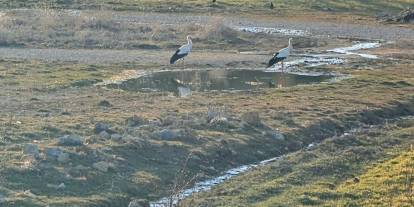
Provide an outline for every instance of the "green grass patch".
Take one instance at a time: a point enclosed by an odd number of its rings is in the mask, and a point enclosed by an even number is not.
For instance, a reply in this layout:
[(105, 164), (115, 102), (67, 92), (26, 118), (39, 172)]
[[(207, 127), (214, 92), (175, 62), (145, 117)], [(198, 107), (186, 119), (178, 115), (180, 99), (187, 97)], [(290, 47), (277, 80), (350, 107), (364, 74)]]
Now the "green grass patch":
[[(184, 202), (182, 206), (286, 206), (389, 206), (389, 204), (398, 204), (398, 206), (410, 206), (412, 202), (413, 150), (406, 149), (413, 143), (411, 139), (414, 133), (414, 125), (400, 127), (398, 123), (389, 124), (369, 129), (365, 129), (350, 135), (328, 139), (311, 150), (304, 150), (287, 156), (269, 166), (263, 167), (235, 178), (226, 183), (215, 188), (210, 192), (197, 195)], [(407, 123), (411, 120), (400, 120), (399, 123)]]

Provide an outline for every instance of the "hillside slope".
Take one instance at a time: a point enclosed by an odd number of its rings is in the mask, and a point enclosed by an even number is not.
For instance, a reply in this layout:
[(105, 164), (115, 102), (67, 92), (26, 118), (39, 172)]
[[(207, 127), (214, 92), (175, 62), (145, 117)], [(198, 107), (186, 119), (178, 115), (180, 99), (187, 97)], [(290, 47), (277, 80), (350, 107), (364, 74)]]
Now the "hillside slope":
[(270, 165), (245, 174), (230, 181), (216, 188), (211, 192), (198, 195), (184, 202), (183, 206), (309, 206), (387, 206), (391, 203), (396, 206), (409, 206), (413, 203), (414, 153), (410, 146), (413, 142), (414, 130), (414, 118), (408, 120), (404, 119), (396, 122), (374, 127), (370, 126), (342, 136), (331, 138), (314, 147), (289, 155)]
[[(103, 1), (89, 0), (82, 1), (76, 0), (67, 1), (53, 0), (37, 1), (31, 0), (27, 1), (21, 0), (1, 0), (0, 4), (2, 8), (53, 8), (90, 9), (103, 9), (127, 10), (150, 11), (180, 11), (193, 12), (209, 10), (212, 11), (246, 11), (269, 10), (270, 4), (268, 0), (219, 0), (214, 3), (210, 0), (198, 0), (178, 1), (168, 0), (164, 1), (154, 0), (101, 0)], [(273, 0), (274, 11), (293, 11), (297, 10), (304, 11), (325, 11), (354, 12), (365, 14), (371, 14), (381, 12), (396, 12), (409, 7), (414, 4), (412, 0), (381, 0), (377, 1), (373, 0), (343, 0), (339, 1), (331, 0)]]

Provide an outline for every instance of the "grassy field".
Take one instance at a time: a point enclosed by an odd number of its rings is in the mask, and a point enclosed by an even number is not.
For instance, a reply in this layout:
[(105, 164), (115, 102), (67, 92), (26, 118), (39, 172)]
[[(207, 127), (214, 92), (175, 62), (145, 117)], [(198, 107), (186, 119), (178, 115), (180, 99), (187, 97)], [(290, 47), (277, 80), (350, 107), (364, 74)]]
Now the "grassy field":
[(374, 127), (363, 128), (344, 136), (330, 138), (315, 147), (286, 156), (281, 160), (233, 179), (229, 182), (216, 188), (210, 193), (198, 195), (186, 201), (182, 206), (411, 206), (414, 202), (412, 192), (413, 188), (414, 156), (412, 147), (414, 131), (414, 121), (412, 118)]
[[(37, 61), (19, 61), (3, 60), (1, 72), (4, 108), (1, 112), (1, 147), (2, 151), (0, 176), (4, 184), (1, 191), (9, 197), (7, 206), (41, 206), (45, 205), (62, 206), (77, 204), (84, 206), (103, 206), (126, 205), (132, 197), (153, 200), (168, 193), (175, 176), (191, 152), (190, 160), (188, 164), (188, 175), (204, 179), (242, 163), (248, 163), (300, 149), (307, 145), (363, 123), (370, 124), (380, 123), (385, 119), (413, 113), (412, 93), (414, 82), (410, 63), (394, 66), (386, 62), (362, 66), (371, 68), (351, 71), (340, 67), (332, 67), (328, 69), (344, 72), (350, 72), (354, 78), (335, 83), (248, 92), (249, 96), (244, 92), (230, 94), (214, 93), (194, 93), (191, 99), (178, 99), (162, 93), (152, 94), (131, 92), (95, 87), (91, 83), (98, 82), (118, 72), (138, 66), (133, 64), (105, 65), (99, 66), (68, 63), (45, 63)], [(57, 147), (70, 154), (70, 161), (64, 163), (47, 160), (32, 160), (22, 153), (23, 143), (37, 143), (42, 154), (47, 147)], [(258, 111), (264, 125), (282, 131), (287, 138), (283, 141), (273, 139), (262, 134), (260, 127), (245, 128), (240, 116), (246, 111)], [(226, 115), (231, 121), (227, 127), (220, 127), (206, 123), (207, 110), (210, 105), (226, 108)], [(62, 147), (56, 146), (56, 138), (66, 134), (78, 134), (85, 138), (88, 144), (81, 147)], [(103, 138), (93, 132), (96, 123), (106, 123), (111, 125), (111, 129), (123, 136), (121, 142)], [(182, 135), (172, 140), (161, 140), (152, 134), (164, 128), (181, 131)], [(135, 115), (147, 122), (154, 119), (162, 124), (139, 127), (128, 125), (126, 121)], [(92, 166), (101, 161), (111, 163), (111, 169), (104, 173)], [(322, 159), (314, 159), (321, 167), (334, 161)], [(56, 191), (56, 186), (65, 182), (65, 189)], [(111, 106), (100, 106), (103, 100), (109, 102)], [(78, 75), (67, 74), (68, 69)], [(346, 172), (354, 173), (355, 167)], [(26, 77), (36, 77), (34, 81)], [(368, 89), (371, 95), (366, 95)]]
[[(210, 0), (186, 0), (174, 1), (168, 0), (164, 1), (154, 0), (103, 0), (99, 1), (95, 0), (78, 1), (80, 0), (62, 1), (57, 0), (33, 1), (29, 1), (15, 0), (7, 1), (1, 0), (0, 5), (4, 8), (60, 8), (83, 9), (106, 9), (123, 10), (146, 11), (158, 11), (167, 12), (180, 11), (189, 12), (212, 11), (227, 12), (225, 11), (251, 12), (266, 11), (269, 13), (277, 12), (290, 13), (297, 11), (323, 11), (352, 12), (367, 15), (374, 15), (378, 13), (386, 12), (395, 13), (407, 8), (413, 4), (412, 0), (387, 0), (377, 1), (371, 0), (367, 1), (361, 0), (340, 1), (330, 0), (297, 0), (293, 1), (287, 0), (255, 0), (251, 1), (245, 0), (218, 0), (215, 4)], [(270, 1), (275, 5), (273, 10), (270, 9)]]
[[(173, 194), (176, 186), (188, 187), (196, 181), (208, 179), (230, 168), (282, 155), (284, 159), (247, 173), (215, 188), (211, 192), (197, 195), (185, 201), (184, 206), (303, 206), (347, 206), (378, 205), (380, 201), (409, 206), (412, 201), (411, 192), (412, 169), (414, 121), (403, 117), (414, 114), (414, 47), (411, 40), (388, 42), (373, 51), (363, 51), (386, 57), (374, 60), (353, 56), (342, 57), (346, 60), (343, 64), (306, 68), (312, 72), (334, 72), (349, 76), (341, 81), (291, 87), (229, 92), (193, 92), (189, 98), (180, 98), (169, 92), (138, 92), (100, 85), (104, 81), (121, 79), (143, 72), (172, 69), (262, 68), (275, 49), (286, 45), (287, 36), (243, 33), (228, 27), (221, 16), (230, 13), (246, 17), (251, 13), (252, 22), (272, 19), (275, 14), (288, 18), (300, 12), (297, 22), (302, 18), (318, 18), (320, 11), (334, 11), (325, 17), (339, 24), (348, 13), (374, 16), (381, 12), (397, 12), (412, 4), (411, 0), (381, 1), (330, 1), (273, 1), (275, 8), (270, 10), (268, 1), (244, 1), (219, 0), (214, 4), (210, 1), (166, 1), (98, 0), (44, 1), (0, 0), (0, 36), (0, 46), (16, 48), (24, 51), (34, 48), (50, 49), (61, 48), (81, 53), (87, 49), (100, 53), (110, 50), (133, 54), (138, 57), (132, 61), (105, 62), (98, 59), (93, 61), (57, 61), (46, 57), (42, 60), (19, 58), (0, 58), (0, 206), (16, 207), (65, 206), (99, 207), (126, 206), (133, 199), (152, 201)], [(117, 21), (119, 15), (129, 15), (137, 11), (174, 12), (178, 11), (191, 13), (220, 12), (205, 24), (144, 24), (140, 21)], [(358, 38), (314, 37), (295, 37), (294, 46), (296, 54), (325, 54), (327, 49), (355, 43)], [(186, 34), (192, 34), (195, 42), (194, 51), (184, 65), (167, 65), (171, 54), (183, 41)], [(58, 140), (65, 135), (80, 136), (84, 143), (79, 146), (61, 145)], [(259, 119), (256, 124), (246, 123), (247, 112), (257, 112)], [(32, 156), (27, 151), (28, 143), (38, 147), (39, 157)], [(210, 114), (220, 114), (227, 121), (209, 122)], [(67, 156), (52, 157), (48, 155), (50, 149), (57, 150)], [(363, 25), (381, 25), (370, 18), (368, 24), (362, 17)], [(351, 129), (357, 129), (346, 136), (338, 136)], [(101, 133), (98, 129), (104, 125), (108, 134)], [(12, 8), (34, 8), (27, 10), (7, 10)], [(86, 9), (80, 13), (65, 9)], [(312, 143), (321, 143), (310, 149), (305, 149)], [(359, 18), (346, 18), (347, 24)], [(271, 135), (282, 133), (283, 139)], [(299, 16), (309, 11), (311, 16)], [(396, 25), (387, 25), (398, 31)], [(258, 49), (252, 53), (241, 53)]]

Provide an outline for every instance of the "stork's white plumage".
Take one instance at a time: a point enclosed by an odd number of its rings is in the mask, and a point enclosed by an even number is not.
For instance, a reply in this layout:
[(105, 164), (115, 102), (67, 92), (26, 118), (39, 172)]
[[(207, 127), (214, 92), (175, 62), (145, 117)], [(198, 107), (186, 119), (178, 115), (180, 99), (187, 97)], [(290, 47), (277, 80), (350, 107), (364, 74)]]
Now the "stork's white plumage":
[(289, 38), (289, 43), (288, 47), (284, 48), (280, 50), (276, 53), (275, 53), (273, 58), (270, 60), (269, 61), (267, 67), (270, 67), (279, 62), (283, 63), (282, 64), (282, 71), (284, 66), (283, 62), (290, 54), (293, 49), (292, 44), (291, 45), (292, 38)]
[(187, 44), (181, 46), (175, 53), (171, 58), (170, 60), (170, 64), (174, 64), (177, 61), (181, 59), (185, 60), (184, 59), (184, 57), (188, 55), (191, 52), (192, 48), (192, 43), (191, 36), (187, 36)]

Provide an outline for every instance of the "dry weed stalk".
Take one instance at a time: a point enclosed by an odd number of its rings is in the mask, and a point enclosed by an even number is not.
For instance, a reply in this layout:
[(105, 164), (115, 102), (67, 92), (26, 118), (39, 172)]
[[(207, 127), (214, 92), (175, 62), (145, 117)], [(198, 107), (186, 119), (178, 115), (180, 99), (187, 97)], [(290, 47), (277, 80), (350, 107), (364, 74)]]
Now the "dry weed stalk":
[(168, 207), (173, 207), (180, 206), (181, 199), (181, 193), (186, 189), (196, 180), (199, 175), (198, 174), (194, 175), (190, 175), (192, 174), (188, 171), (188, 163), (192, 156), (192, 152), (190, 152), (186, 158), (182, 166), (177, 172), (174, 178), (174, 180), (172, 186), (170, 190), (170, 196), (168, 196)]

